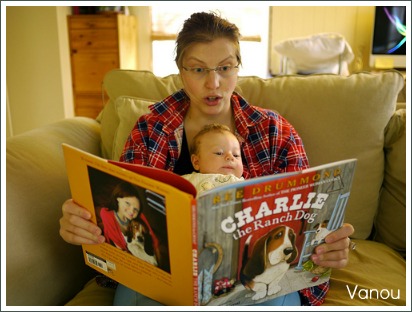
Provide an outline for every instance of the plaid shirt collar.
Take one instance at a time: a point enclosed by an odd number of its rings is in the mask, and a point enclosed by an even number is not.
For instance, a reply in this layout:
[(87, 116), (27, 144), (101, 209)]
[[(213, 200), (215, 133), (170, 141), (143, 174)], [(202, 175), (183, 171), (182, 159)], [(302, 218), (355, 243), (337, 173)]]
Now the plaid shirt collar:
[[(190, 105), (190, 99), (182, 88), (170, 96), (166, 99), (154, 104), (149, 108), (154, 112), (156, 112), (160, 122), (163, 124), (163, 131), (167, 134), (176, 133), (176, 131), (180, 132), (182, 129), (184, 115), (187, 111)], [(267, 116), (258, 111), (254, 110), (242, 96), (236, 92), (233, 92), (231, 99), (231, 103), (236, 123), (236, 129), (241, 137), (246, 138), (249, 133), (249, 127), (252, 127), (268, 118)], [(184, 114), (178, 113), (176, 112), (184, 112)]]

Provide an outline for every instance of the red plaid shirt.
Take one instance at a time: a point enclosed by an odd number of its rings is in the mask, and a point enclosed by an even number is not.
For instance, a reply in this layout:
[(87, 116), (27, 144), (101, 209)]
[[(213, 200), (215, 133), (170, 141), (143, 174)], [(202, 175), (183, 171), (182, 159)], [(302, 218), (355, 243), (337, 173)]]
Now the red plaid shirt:
[[(231, 100), (237, 135), (240, 139), (244, 166), (243, 176), (245, 179), (267, 175), (299, 170), (309, 167), (308, 160), (300, 137), (290, 123), (277, 113), (248, 104), (239, 94), (234, 93)], [(162, 169), (173, 171), (179, 157), (182, 144), (184, 117), (190, 105), (190, 101), (184, 91), (180, 90), (150, 107), (151, 113), (140, 117), (128, 138), (121, 156), (120, 161), (145, 165)], [(302, 290), (300, 294), (304, 305), (321, 305), (329, 288), (329, 282), (318, 286)]]

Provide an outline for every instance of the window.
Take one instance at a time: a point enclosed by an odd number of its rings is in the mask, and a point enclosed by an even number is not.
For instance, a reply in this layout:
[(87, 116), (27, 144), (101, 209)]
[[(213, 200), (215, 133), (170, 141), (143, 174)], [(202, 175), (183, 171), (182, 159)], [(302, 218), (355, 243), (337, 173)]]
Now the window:
[(175, 39), (182, 26), (185, 19), (189, 18), (192, 13), (203, 11), (214, 11), (220, 13), (225, 18), (234, 23), (239, 27), (242, 38), (240, 45), (243, 66), (240, 67), (239, 75), (245, 76), (252, 75), (263, 77), (268, 77), (268, 36), (269, 14), (269, 7), (260, 7), (256, 5), (252, 6), (247, 6), (237, 3), (237, 7), (224, 7), (207, 5), (193, 4), (186, 2), (177, 10), (176, 4), (172, 5), (164, 4), (151, 7), (152, 19), (152, 31), (151, 35), (153, 56), (153, 72), (159, 76), (164, 76), (178, 72), (174, 59)]

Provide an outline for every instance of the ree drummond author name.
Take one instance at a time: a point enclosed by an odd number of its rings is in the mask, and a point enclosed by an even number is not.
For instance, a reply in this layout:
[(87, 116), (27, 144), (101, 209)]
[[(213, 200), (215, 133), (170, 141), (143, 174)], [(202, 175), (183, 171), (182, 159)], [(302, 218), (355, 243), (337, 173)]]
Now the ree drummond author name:
[[(330, 183), (341, 179), (341, 175), (342, 171), (341, 168), (337, 168), (331, 171), (317, 172), (307, 175), (303, 177), (301, 176), (295, 178), (292, 176), (284, 179), (274, 180), (254, 186), (251, 191), (250, 195), (255, 196), (272, 196), (280, 194), (283, 194), (327, 183)], [(245, 193), (243, 188), (239, 188), (234, 192), (231, 190), (215, 196), (212, 203), (217, 207), (227, 204), (232, 204), (236, 202), (252, 200), (255, 198), (245, 198)]]

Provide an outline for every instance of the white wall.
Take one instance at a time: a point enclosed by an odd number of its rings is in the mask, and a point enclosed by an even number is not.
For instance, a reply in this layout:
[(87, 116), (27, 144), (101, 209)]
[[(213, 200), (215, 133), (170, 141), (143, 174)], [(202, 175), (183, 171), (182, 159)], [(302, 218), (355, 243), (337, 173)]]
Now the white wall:
[(52, 6), (46, 7), (6, 6), (6, 74), (7, 96), (6, 100), (7, 106), (7, 115), (8, 135), (16, 135), (26, 131), (73, 115), (73, 99), (71, 89), (71, 81), (66, 16), (71, 10), (67, 7), (58, 7)]

